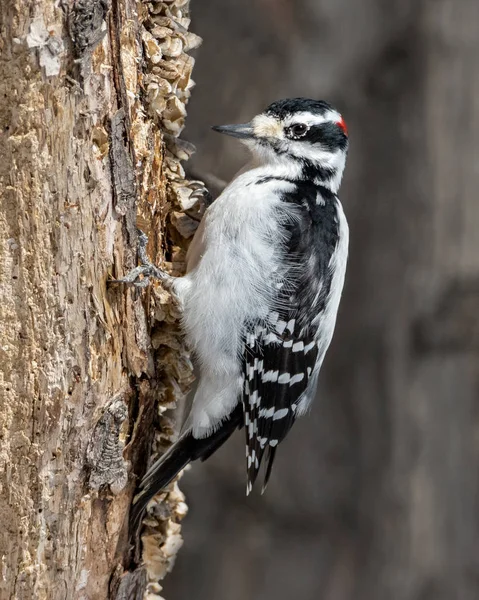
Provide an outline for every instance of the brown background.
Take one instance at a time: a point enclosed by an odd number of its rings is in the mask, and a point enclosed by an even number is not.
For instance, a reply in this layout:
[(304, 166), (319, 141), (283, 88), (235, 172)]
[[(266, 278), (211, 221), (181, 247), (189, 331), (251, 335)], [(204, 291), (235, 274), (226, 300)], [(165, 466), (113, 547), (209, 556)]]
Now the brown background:
[(387, 600), (477, 600), (479, 596), (478, 460), (479, 456), (479, 326), (479, 216), (477, 155), (479, 135), (479, 3), (475, 1), (361, 0), (197, 0), (193, 5), (193, 30), (204, 38), (193, 77), (198, 82), (190, 106), (186, 137), (198, 146), (195, 168), (228, 179), (242, 164), (242, 151), (235, 142), (210, 132), (209, 125), (246, 121), (277, 98), (299, 95), (327, 99), (340, 108), (350, 129), (350, 156), (341, 195), (352, 228), (349, 270), (336, 334), (322, 372), (318, 401), (282, 445), (268, 492), (245, 499), (244, 451), (241, 433), (206, 464), (196, 466), (183, 480), (191, 510), (183, 529), (185, 544), (173, 573), (164, 584), (168, 600)]

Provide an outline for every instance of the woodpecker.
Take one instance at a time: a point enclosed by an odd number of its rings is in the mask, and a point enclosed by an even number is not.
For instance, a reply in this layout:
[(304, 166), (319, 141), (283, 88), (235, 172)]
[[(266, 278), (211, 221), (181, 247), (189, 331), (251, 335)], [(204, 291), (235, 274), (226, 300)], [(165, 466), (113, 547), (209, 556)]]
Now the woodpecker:
[(139, 241), (140, 265), (121, 281), (144, 286), (152, 276), (161, 280), (177, 298), (182, 311), (182, 325), (199, 369), (199, 381), (190, 412), (178, 441), (149, 469), (142, 481), (132, 509), (132, 523), (137, 527), (149, 500), (160, 491), (191, 461), (208, 458), (228, 439), (235, 429), (244, 427), (246, 438), (247, 495), (251, 491), (263, 461), (265, 465), (263, 492), (268, 482), (277, 449), (298, 417), (305, 414), (316, 393), (319, 372), (332, 338), (345, 276), (348, 248), (348, 225), (338, 195), (348, 148), (348, 132), (342, 116), (327, 102), (303, 98), (276, 101), (246, 124), (214, 126), (215, 131), (237, 138), (251, 150), (252, 159), (233, 179), (207, 210), (188, 251), (186, 276), (175, 278), (150, 263), (146, 254), (146, 237), (141, 233)]

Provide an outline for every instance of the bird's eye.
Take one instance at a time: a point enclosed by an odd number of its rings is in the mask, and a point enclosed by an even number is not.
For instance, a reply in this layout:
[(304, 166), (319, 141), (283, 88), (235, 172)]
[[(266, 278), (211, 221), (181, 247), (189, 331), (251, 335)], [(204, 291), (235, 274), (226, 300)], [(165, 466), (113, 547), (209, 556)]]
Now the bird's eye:
[(302, 123), (299, 123), (292, 125), (289, 130), (292, 136), (292, 137), (297, 138), (304, 136), (308, 130), (308, 126)]

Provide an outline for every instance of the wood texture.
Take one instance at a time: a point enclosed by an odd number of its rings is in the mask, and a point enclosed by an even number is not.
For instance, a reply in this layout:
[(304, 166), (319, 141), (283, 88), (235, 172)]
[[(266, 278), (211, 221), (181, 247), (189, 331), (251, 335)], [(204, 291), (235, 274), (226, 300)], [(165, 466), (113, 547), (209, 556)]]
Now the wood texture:
[[(159, 499), (146, 536), (145, 568), (127, 574), (126, 522), (136, 477), (144, 472), (151, 445), (156, 452), (173, 434), (172, 421), (162, 414), (184, 395), (193, 376), (177, 325), (177, 311), (169, 295), (157, 287), (142, 293), (107, 283), (136, 265), (137, 223), (150, 235), (150, 256), (178, 273), (182, 271), (186, 241), (169, 221), (171, 211), (182, 219), (186, 210), (197, 210), (196, 188), (186, 181), (179, 161), (190, 153), (175, 140), (184, 124), (193, 61), (187, 53), (200, 39), (188, 32), (188, 2), (181, 0), (146, 4), (129, 0), (82, 0), (55, 4), (46, 0), (1, 0), (0, 5), (0, 417), (0, 557), (1, 563), (0, 598), (7, 600), (141, 598), (145, 589), (155, 598), (161, 588), (157, 581), (170, 569), (181, 542), (179, 522), (187, 510), (176, 485)], [(161, 425), (164, 436), (153, 439), (155, 427)]]

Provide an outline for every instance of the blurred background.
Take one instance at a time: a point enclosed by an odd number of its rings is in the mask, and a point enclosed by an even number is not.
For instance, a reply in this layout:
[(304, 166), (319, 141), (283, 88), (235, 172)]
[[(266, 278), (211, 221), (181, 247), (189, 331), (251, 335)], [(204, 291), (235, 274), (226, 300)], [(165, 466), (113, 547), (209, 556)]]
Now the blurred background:
[(181, 481), (191, 510), (182, 527), (185, 543), (174, 570), (164, 583), (167, 600), (475, 600), (479, 599), (479, 4), (478, 0), (194, 0), (192, 30), (204, 37), (193, 78), (197, 83), (189, 108), (188, 127), (183, 137), (198, 145), (195, 169), (229, 179), (242, 164), (242, 150), (235, 141), (210, 132), (209, 125), (248, 121), (275, 99), (300, 95), (330, 101), (342, 112), (349, 128), (351, 145), (341, 196), (351, 228), (350, 263), (335, 336), (323, 367), (318, 397), (310, 414), (297, 423), (279, 451), (268, 492), (246, 498), (243, 431), (205, 464), (197, 465)]

